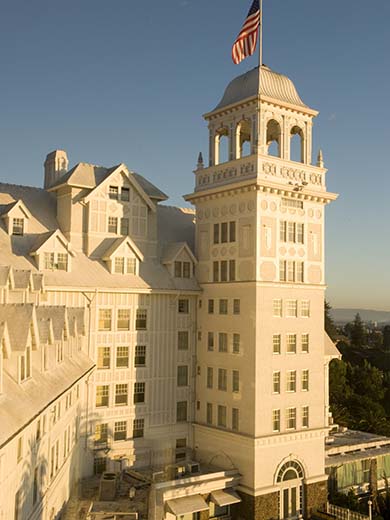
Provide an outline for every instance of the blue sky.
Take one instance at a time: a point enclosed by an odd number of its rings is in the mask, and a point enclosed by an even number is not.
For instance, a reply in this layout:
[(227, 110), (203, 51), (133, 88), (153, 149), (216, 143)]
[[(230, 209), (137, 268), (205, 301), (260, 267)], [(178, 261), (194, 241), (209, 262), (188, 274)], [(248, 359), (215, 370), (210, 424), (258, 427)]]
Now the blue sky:
[[(250, 58), (237, 67), (231, 62), (230, 48), (250, 6), (250, 0), (66, 0), (3, 0), (0, 21), (0, 127), (1, 181), (41, 186), (43, 162), (47, 153), (58, 147), (68, 152), (71, 164), (81, 161), (110, 165), (122, 162), (146, 176), (171, 196), (170, 203), (184, 205), (180, 195), (192, 191), (193, 169), (200, 149), (207, 157), (207, 127), (201, 116), (217, 104), (228, 82), (235, 76), (255, 66), (257, 58)], [(328, 298), (334, 307), (357, 307), (390, 310), (390, 242), (389, 101), (390, 2), (386, 0), (313, 0), (264, 0), (264, 64), (291, 77), (305, 103), (321, 111), (314, 128), (314, 150), (323, 147), (328, 174), (328, 189), (340, 193), (340, 198), (327, 209), (327, 264)]]

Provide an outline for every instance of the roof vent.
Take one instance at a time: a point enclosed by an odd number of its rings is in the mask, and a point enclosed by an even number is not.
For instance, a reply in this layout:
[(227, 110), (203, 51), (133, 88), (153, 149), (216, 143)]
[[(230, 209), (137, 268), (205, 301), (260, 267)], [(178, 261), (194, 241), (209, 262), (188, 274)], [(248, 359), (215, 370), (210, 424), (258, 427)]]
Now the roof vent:
[(68, 167), (69, 163), (66, 151), (60, 150), (55, 150), (47, 155), (44, 165), (44, 188), (47, 189), (54, 185), (60, 177), (68, 171)]

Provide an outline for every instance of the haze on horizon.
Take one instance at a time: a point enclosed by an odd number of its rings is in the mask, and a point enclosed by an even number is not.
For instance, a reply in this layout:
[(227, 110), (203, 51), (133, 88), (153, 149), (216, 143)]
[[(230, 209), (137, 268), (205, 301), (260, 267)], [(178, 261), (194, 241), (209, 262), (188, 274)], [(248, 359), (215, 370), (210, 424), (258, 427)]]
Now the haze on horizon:
[[(185, 205), (181, 195), (192, 190), (194, 180), (192, 172), (200, 149), (207, 160), (207, 127), (201, 116), (217, 104), (230, 79), (256, 66), (256, 56), (235, 67), (230, 59), (230, 49), (250, 5), (250, 0), (180, 0), (140, 2), (91, 0), (60, 2), (15, 0), (3, 5), (0, 27), (0, 61), (2, 68), (0, 91), (1, 120), (0, 125), (1, 181), (42, 186), (43, 162), (47, 153), (56, 148), (66, 149), (71, 165), (81, 161), (110, 165), (125, 162), (130, 168), (143, 174), (170, 196), (169, 204)], [(390, 244), (388, 228), (390, 220), (388, 160), (390, 106), (388, 102), (390, 34), (388, 28), (390, 5), (387, 0), (377, 0), (374, 7), (361, 0), (318, 2), (264, 1), (264, 63), (291, 78), (305, 103), (321, 112), (314, 125), (313, 161), (320, 146), (324, 152), (328, 190), (340, 193), (339, 199), (327, 208), (326, 241), (328, 299), (334, 308), (358, 308), (390, 311)]]

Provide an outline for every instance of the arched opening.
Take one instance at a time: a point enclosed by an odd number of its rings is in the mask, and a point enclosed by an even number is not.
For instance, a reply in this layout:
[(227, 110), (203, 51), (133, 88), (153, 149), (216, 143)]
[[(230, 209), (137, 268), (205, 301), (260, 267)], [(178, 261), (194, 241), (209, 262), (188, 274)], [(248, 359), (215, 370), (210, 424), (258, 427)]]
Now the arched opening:
[(302, 466), (296, 461), (287, 461), (279, 470), (277, 476), (277, 482), (280, 488), (280, 519), (287, 520), (294, 520), (300, 518), (303, 513), (304, 506), (303, 483), (304, 474)]
[(298, 126), (294, 126), (291, 130), (290, 135), (290, 160), (297, 162), (304, 162), (304, 137), (302, 129)]
[(267, 151), (268, 155), (271, 155), (277, 157), (281, 157), (281, 128), (279, 123), (275, 120), (270, 120), (267, 124), (267, 138), (266, 142), (267, 146)]
[(216, 165), (229, 161), (229, 132), (227, 127), (223, 127), (216, 131), (215, 140), (215, 165)]
[(236, 158), (240, 158), (246, 156), (251, 155), (251, 125), (249, 120), (243, 120), (237, 125), (236, 132)]

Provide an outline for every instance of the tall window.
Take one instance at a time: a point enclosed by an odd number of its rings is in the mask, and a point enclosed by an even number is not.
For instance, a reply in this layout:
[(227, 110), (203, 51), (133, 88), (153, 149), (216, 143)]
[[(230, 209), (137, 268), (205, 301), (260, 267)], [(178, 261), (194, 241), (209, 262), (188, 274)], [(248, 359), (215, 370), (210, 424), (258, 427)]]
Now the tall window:
[(116, 353), (116, 367), (119, 368), (128, 368), (129, 366), (129, 347), (127, 346), (117, 346)]
[(125, 421), (119, 421), (114, 423), (114, 441), (121, 441), (126, 440), (127, 436), (127, 422)]
[(179, 299), (178, 302), (178, 313), (184, 314), (188, 314), (189, 312), (189, 300), (187, 299)]
[(279, 266), (279, 277), (280, 281), (296, 282), (300, 283), (304, 282), (304, 262), (298, 261), (289, 261), (281, 260)]
[(212, 387), (213, 389), (213, 368), (211, 367), (207, 367), (207, 388), (211, 389)]
[(110, 347), (108, 346), (99, 346), (98, 348), (97, 365), (97, 369), (109, 369), (110, 367)]
[(188, 366), (186, 365), (182, 365), (177, 367), (177, 386), (180, 387), (188, 386)]
[(240, 342), (241, 344), (240, 338), (240, 334), (236, 333), (233, 333), (233, 343), (232, 352), (235, 354), (239, 354), (240, 352)]
[(287, 221), (280, 221), (280, 242), (288, 242), (304, 244), (304, 223), (299, 223)]
[(279, 432), (280, 430), (280, 409), (274, 409), (272, 413), (272, 427), (274, 432)]
[(136, 274), (136, 259), (134, 258), (127, 258), (127, 273), (130, 274)]
[(287, 392), (295, 392), (296, 390), (296, 371), (288, 371), (287, 374), (287, 381), (286, 388)]
[(232, 373), (232, 391), (236, 393), (238, 393), (240, 390), (240, 382), (239, 371), (237, 370), (233, 370)]
[(134, 366), (137, 367), (145, 367), (146, 365), (146, 346), (144, 345), (136, 345), (135, 347)]
[(218, 337), (219, 347), (219, 352), (227, 352), (228, 350), (228, 338), (227, 333), (219, 333)]
[(234, 220), (229, 222), (224, 222), (220, 224), (214, 224), (214, 229), (213, 238), (214, 244), (222, 243), (235, 242), (236, 240), (236, 223)]
[(121, 200), (124, 201), (129, 201), (130, 199), (130, 192), (129, 188), (125, 187), (122, 187), (121, 192)]
[(133, 422), (133, 438), (140, 438), (144, 437), (144, 419), (142, 418), (140, 419), (134, 419)]
[(129, 330), (130, 328), (130, 309), (120, 309), (118, 310), (117, 323), (117, 330)]
[(128, 404), (128, 384), (116, 384), (115, 387), (115, 405), (118, 406), (124, 406)]
[(302, 369), (302, 376), (301, 381), (302, 387), (302, 391), (308, 391), (309, 389), (309, 371), (308, 369), (304, 369), (303, 371)]
[(309, 351), (309, 334), (305, 333), (301, 335), (301, 349), (303, 353), (308, 353)]
[(212, 403), (207, 403), (206, 408), (206, 420), (207, 424), (212, 424), (213, 420), (213, 407)]
[(309, 427), (309, 407), (307, 406), (303, 406), (302, 409), (302, 427), (306, 428)]
[(114, 269), (116, 274), (123, 274), (124, 272), (125, 258), (123, 257), (115, 257), (114, 264)]
[(227, 424), (226, 419), (226, 406), (220, 405), (218, 405), (217, 413), (218, 415), (217, 419), (218, 421), (218, 426), (221, 427), (226, 428)]
[(296, 429), (296, 408), (287, 408), (286, 411), (286, 429), (289, 430)]
[(282, 317), (282, 299), (274, 299), (273, 302), (273, 316), (276, 317)]
[(44, 269), (51, 269), (51, 270), (55, 269), (55, 257), (54, 253), (46, 252), (44, 254)]
[(298, 304), (297, 300), (287, 300), (287, 304), (286, 315), (288, 317), (297, 317), (298, 313)]
[(208, 302), (208, 312), (209, 314), (213, 314), (214, 312), (214, 301), (213, 299), (209, 299)]
[(108, 438), (108, 424), (106, 423), (100, 423), (95, 426), (95, 434), (94, 439), (95, 443), (100, 444), (98, 443), (103, 443), (107, 442)]
[(224, 315), (228, 313), (228, 300), (226, 299), (220, 299), (219, 302), (219, 314), (224, 314)]
[(187, 421), (187, 401), (178, 401), (177, 403), (177, 407), (176, 416), (177, 422), (183, 422)]
[(109, 405), (109, 386), (107, 385), (100, 385), (96, 387), (96, 407), (104, 407)]
[(68, 254), (66, 253), (57, 253), (57, 260), (56, 269), (59, 270), (67, 271), (68, 269)]
[(273, 337), (273, 354), (281, 354), (281, 335), (279, 334), (274, 334)]
[(218, 371), (218, 390), (225, 391), (227, 390), (227, 371), (228, 370), (219, 368)]
[(281, 376), (280, 371), (276, 371), (278, 372), (273, 372), (273, 393), (278, 394), (280, 393), (280, 388)]
[(233, 302), (233, 314), (235, 315), (239, 315), (240, 313), (240, 299), (234, 299)]
[(118, 218), (116, 217), (108, 217), (108, 229), (107, 227), (108, 233), (112, 233), (116, 234), (118, 229)]
[(12, 223), (12, 235), (16, 235), (23, 236), (24, 232), (24, 219), (22, 218), (13, 218)]
[(286, 349), (287, 353), (294, 353), (295, 355), (296, 351), (297, 343), (296, 334), (287, 334), (287, 342)]
[(145, 401), (145, 383), (143, 382), (135, 382), (134, 385), (134, 404), (140, 403), (144, 403)]
[(178, 331), (178, 350), (188, 350), (189, 346), (189, 332), (187, 331)]
[(137, 309), (136, 312), (136, 330), (146, 330), (147, 328), (147, 310), (145, 309)]
[(207, 335), (208, 340), (207, 347), (208, 347), (208, 351), (213, 351), (214, 349), (214, 333), (212, 332), (208, 332), (208, 337)]
[(310, 317), (310, 301), (308, 300), (302, 300), (301, 303), (301, 317)]
[(232, 408), (232, 430), (237, 431), (239, 430), (239, 409), (237, 408)]
[(110, 331), (111, 329), (111, 324), (112, 310), (110, 309), (99, 309), (98, 327), (99, 331)]

